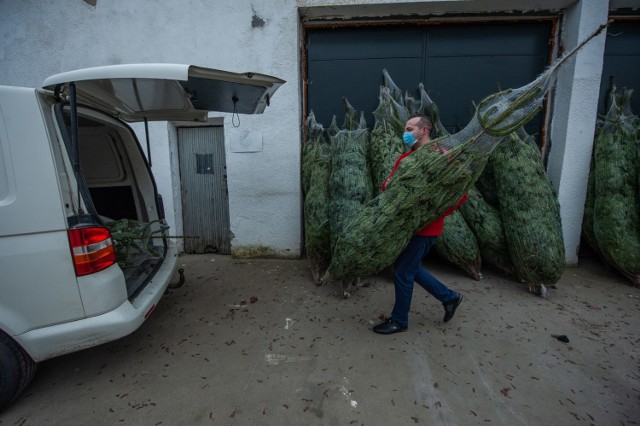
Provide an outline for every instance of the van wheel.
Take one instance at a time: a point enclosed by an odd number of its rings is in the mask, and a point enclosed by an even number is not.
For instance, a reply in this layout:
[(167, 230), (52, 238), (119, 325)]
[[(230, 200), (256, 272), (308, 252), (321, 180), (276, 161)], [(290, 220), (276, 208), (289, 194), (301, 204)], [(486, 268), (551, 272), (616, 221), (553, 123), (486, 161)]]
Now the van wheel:
[(29, 384), (35, 373), (37, 365), (27, 353), (12, 339), (4, 332), (0, 331), (0, 412), (12, 402), (24, 389)]

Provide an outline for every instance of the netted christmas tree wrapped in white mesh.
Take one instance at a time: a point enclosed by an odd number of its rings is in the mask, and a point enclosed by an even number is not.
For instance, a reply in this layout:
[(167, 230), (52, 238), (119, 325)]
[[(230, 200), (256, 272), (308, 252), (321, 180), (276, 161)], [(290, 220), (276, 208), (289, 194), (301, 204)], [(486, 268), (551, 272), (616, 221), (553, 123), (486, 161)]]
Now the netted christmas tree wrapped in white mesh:
[(610, 95), (608, 111), (598, 125), (595, 139), (589, 190), (586, 198), (583, 226), (583, 235), (601, 257), (636, 285), (640, 287), (640, 120), (631, 109), (632, 89), (624, 89), (618, 92), (614, 86)]
[(533, 293), (545, 295), (546, 285), (554, 287), (564, 271), (565, 263), (565, 254), (559, 206), (556, 192), (544, 169), (539, 149), (529, 144), (514, 132), (495, 149), (490, 159), (495, 183), (505, 239), (515, 274), (520, 281), (527, 284)]
[(399, 103), (395, 101), (388, 87), (382, 86), (380, 90), (378, 107), (373, 112), (375, 121), (371, 136), (370, 144), (368, 153), (373, 183), (374, 192), (375, 196), (381, 192), (381, 187), (393, 167), (396, 158), (404, 152), (404, 145), (401, 138), (405, 123), (409, 115), (407, 109)]
[(322, 275), (330, 262), (331, 250), (331, 234), (329, 218), (330, 195), (329, 186), (329, 181), (331, 173), (331, 147), (327, 139), (323, 126), (316, 122), (315, 116), (312, 111), (306, 120), (307, 138), (302, 153), (302, 184), (304, 199), (305, 245), (307, 256), (309, 260), (315, 283), (320, 285)]

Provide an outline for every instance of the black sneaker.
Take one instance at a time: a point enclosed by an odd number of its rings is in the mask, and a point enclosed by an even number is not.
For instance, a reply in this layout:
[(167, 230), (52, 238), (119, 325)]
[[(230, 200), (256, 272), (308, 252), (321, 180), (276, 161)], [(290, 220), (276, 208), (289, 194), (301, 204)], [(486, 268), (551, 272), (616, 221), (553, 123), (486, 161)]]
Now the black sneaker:
[(447, 304), (443, 304), (445, 310), (445, 314), (443, 320), (445, 323), (451, 320), (453, 317), (458, 307), (461, 303), (463, 299), (463, 297), (461, 293), (458, 298), (451, 302)]
[(381, 323), (373, 327), (373, 332), (380, 334), (392, 334), (400, 332), (403, 332), (407, 330), (407, 326), (403, 326), (396, 321), (390, 318)]

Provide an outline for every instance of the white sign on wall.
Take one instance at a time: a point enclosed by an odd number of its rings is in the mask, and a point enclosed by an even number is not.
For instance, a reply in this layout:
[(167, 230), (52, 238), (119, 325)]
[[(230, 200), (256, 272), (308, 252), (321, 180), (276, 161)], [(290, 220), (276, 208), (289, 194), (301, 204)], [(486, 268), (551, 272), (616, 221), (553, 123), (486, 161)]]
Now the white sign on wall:
[(262, 151), (263, 147), (263, 136), (261, 132), (251, 131), (247, 131), (236, 136), (232, 138), (230, 147), (232, 152), (258, 152)]

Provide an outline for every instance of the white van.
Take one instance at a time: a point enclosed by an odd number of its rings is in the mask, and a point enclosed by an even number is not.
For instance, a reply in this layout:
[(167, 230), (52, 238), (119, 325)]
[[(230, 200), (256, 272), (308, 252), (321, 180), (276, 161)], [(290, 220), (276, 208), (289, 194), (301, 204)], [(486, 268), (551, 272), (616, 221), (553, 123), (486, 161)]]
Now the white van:
[(262, 113), (283, 80), (256, 73), (235, 73), (179, 64), (140, 64), (107, 66), (68, 72), (48, 78), (41, 89), (0, 86), (0, 410), (7, 406), (30, 382), (38, 362), (120, 338), (136, 330), (152, 312), (172, 278), (177, 259), (177, 247), (169, 240), (161, 201), (149, 166), (138, 139), (126, 122), (157, 120), (187, 121), (206, 121), (208, 111), (248, 114)]

